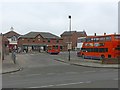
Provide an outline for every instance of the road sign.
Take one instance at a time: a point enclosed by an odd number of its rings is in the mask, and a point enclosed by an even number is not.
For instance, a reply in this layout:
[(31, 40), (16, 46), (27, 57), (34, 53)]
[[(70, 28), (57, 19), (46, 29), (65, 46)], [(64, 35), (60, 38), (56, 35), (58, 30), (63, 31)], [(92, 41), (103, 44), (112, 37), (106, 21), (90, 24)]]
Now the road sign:
[(72, 44), (70, 42), (68, 45), (68, 50), (71, 49), (72, 49)]

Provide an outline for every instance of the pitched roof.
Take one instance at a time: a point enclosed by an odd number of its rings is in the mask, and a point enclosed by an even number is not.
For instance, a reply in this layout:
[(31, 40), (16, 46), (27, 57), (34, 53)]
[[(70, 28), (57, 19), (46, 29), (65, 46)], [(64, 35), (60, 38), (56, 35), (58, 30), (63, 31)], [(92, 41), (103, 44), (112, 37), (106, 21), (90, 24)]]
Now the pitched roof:
[(78, 31), (80, 32), (74, 31), (69, 32), (71, 31), (66, 31), (62, 33), (61, 36), (66, 36), (74, 34), (72, 33), (77, 33), (78, 36), (87, 36), (86, 32), (84, 31)]
[(34, 38), (38, 35), (40, 34), (43, 38), (59, 38), (59, 37), (55, 35), (48, 32), (30, 32), (26, 34), (20, 37), (23, 38)]
[(65, 36), (70, 35), (76, 32), (77, 31), (66, 31), (64, 32), (60, 35)]
[(80, 31), (82, 32), (77, 32), (78, 37), (82, 37), (87, 36), (86, 32), (84, 31)]
[(19, 34), (14, 31), (10, 31), (8, 32), (4, 34), (2, 34), (8, 38), (11, 38), (13, 36), (19, 37), (21, 35)]

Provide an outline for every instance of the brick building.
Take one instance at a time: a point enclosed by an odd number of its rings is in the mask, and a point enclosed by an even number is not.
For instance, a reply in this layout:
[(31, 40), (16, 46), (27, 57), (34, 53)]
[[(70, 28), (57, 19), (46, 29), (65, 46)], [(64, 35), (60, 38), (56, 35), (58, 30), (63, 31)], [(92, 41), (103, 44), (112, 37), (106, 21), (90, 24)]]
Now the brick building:
[(0, 35), (0, 56), (1, 60), (4, 60), (4, 56), (9, 54), (9, 48), (8, 45), (9, 47), (9, 42), (7, 38), (1, 34)]
[(15, 30), (13, 29), (15, 28), (11, 27), (9, 32), (8, 32), (2, 35), (5, 36), (9, 41), (9, 48), (10, 52), (16, 45), (17, 48), (17, 43), (18, 37), (21, 35), (16, 32), (12, 30)]
[(46, 50), (47, 45), (58, 44), (62, 47), (62, 41), (64, 40), (59, 37), (55, 35), (48, 32), (30, 32), (26, 34), (20, 37), (19, 36), (18, 42), (18, 46), (21, 47), (22, 51), (26, 50), (29, 51), (38, 51), (42, 49), (43, 51), (47, 51)]
[(76, 49), (77, 45), (77, 39), (80, 37), (86, 37), (87, 35), (85, 31), (78, 32), (76, 31), (66, 31), (61, 34), (61, 38), (63, 39), (63, 48), (65, 51), (68, 50), (68, 45), (70, 44), (71, 49), (74, 50)]

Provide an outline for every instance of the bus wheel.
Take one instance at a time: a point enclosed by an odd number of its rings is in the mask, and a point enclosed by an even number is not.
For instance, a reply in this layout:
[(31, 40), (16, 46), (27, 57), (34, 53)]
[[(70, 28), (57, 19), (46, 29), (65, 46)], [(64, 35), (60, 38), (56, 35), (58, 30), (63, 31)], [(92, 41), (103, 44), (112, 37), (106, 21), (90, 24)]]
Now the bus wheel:
[(101, 55), (101, 59), (104, 59), (106, 57), (103, 55)]

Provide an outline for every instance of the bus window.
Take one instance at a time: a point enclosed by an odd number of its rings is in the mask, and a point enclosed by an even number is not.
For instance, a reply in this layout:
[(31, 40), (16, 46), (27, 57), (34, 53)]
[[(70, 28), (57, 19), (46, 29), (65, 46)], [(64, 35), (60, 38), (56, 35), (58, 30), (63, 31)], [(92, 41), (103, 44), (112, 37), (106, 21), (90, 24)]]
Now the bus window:
[(116, 35), (118, 36), (114, 36), (114, 38), (120, 40), (120, 35)]
[(99, 52), (108, 52), (108, 49), (106, 48), (99, 48)]
[(94, 38), (94, 42), (98, 42), (99, 40), (99, 38)]
[(114, 49), (116, 50), (120, 50), (120, 45), (116, 45), (118, 46)]
[(105, 41), (105, 37), (100, 37), (99, 40), (101, 41)]
[(94, 52), (98, 52), (98, 48), (94, 48)]
[(91, 38), (86, 38), (86, 42), (90, 42), (91, 40)]
[(54, 44), (53, 49), (58, 49), (58, 46), (55, 46)]
[(111, 40), (111, 36), (107, 36), (106, 39), (106, 41), (110, 41)]

